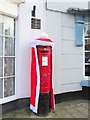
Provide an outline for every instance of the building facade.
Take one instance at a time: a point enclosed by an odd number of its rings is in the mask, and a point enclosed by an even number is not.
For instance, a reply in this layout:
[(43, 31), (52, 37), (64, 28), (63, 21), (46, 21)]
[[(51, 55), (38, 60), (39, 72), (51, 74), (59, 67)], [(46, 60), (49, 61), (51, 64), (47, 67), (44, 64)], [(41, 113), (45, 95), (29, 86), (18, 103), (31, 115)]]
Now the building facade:
[[(88, 20), (88, 15), (86, 14), (81, 14), (83, 9), (84, 11), (88, 9), (88, 1), (84, 1), (80, 3), (78, 2), (60, 2), (56, 1), (56, 0), (51, 2), (48, 0), (28, 0), (22, 1), (24, 0), (18, 0), (14, 2), (13, 2), (9, 0), (5, 0), (2, 2), (0, 2), (0, 104), (2, 104), (22, 98), (26, 98), (30, 97), (30, 64), (31, 58), (30, 41), (35, 39), (35, 38), (39, 37), (42, 32), (46, 32), (50, 38), (54, 41), (55, 44), (54, 49), (54, 59), (53, 63), (54, 67), (54, 82), (55, 94), (58, 94), (82, 90), (81, 81), (86, 80), (90, 80), (90, 63), (88, 62), (90, 59), (90, 39), (86, 37), (84, 38), (87, 32), (84, 32), (84, 28), (88, 31), (89, 28), (87, 24)], [(85, 50), (85, 46), (86, 48), (87, 46), (86, 51)], [(77, 10), (80, 9), (79, 11)]]

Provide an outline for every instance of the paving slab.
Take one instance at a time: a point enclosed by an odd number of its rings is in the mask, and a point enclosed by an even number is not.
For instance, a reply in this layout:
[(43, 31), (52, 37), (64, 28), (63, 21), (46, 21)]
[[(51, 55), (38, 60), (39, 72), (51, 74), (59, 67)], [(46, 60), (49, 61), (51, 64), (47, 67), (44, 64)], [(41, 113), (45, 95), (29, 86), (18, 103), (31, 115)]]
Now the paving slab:
[(79, 113), (72, 114), (73, 118), (87, 118), (89, 117), (83, 114), (78, 112)]
[(32, 112), (31, 112), (29, 108), (21, 109), (12, 111), (7, 113), (2, 116), (4, 118), (33, 118), (31, 119), (36, 118), (46, 118), (44, 119), (51, 118), (88, 118), (90, 115), (87, 113), (89, 113), (88, 108), (88, 103), (90, 103), (86, 100), (73, 100), (71, 101), (72, 100), (56, 104), (56, 107), (55, 111), (50, 110), (52, 111), (47, 115), (45, 116), (41, 116), (41, 117), (36, 114), (35, 114)]

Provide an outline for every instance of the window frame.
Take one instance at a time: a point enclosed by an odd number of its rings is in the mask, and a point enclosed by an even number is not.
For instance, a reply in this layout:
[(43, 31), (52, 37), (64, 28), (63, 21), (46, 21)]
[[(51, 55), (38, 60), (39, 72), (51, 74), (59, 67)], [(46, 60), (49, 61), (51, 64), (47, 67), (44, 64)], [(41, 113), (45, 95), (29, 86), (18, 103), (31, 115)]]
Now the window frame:
[[(13, 36), (7, 35), (5, 35), (4, 28), (5, 30), (5, 26), (4, 24), (3, 30), (3, 34), (0, 34), (1, 37), (4, 37), (2, 38), (3, 40), (3, 52), (2, 50), (3, 53), (0, 57), (1, 58), (3, 59), (3, 76), (1, 77), (0, 78), (1, 79), (3, 80), (3, 97), (1, 98), (0, 99), (0, 104), (2, 104), (16, 99), (17, 98), (16, 95), (16, 20), (17, 22), (16, 18), (9, 16), (0, 14), (1, 17), (2, 15), (3, 19), (3, 24), (4, 22), (4, 17), (12, 18), (14, 20), (14, 24), (13, 31), (14, 31)], [(15, 89), (14, 87), (15, 91), (14, 89), (15, 93), (15, 94), (10, 96), (4, 97), (4, 87), (5, 78), (12, 78), (13, 79), (14, 77), (15, 83)], [(6, 76), (4, 74), (4, 70), (5, 66), (4, 62), (5, 64), (4, 60), (5, 62), (5, 58), (13, 58), (15, 61), (15, 75), (10, 76), (12, 75)], [(9, 39), (9, 37), (14, 39), (15, 41), (14, 45), (15, 43), (15, 49), (14, 47), (15, 51), (15, 55), (13, 56), (6, 56), (5, 53), (5, 47), (4, 49), (5, 45), (5, 37), (8, 37)]]
[[(90, 80), (90, 76), (86, 76), (85, 73), (85, 65), (90, 65), (90, 63), (85, 63), (85, 52), (90, 52), (90, 50), (85, 50), (85, 39), (89, 39), (87, 38), (85, 38), (88, 25), (90, 25), (90, 22), (86, 22), (85, 25), (85, 31), (84, 35), (83, 48), (83, 72), (84, 80)], [(86, 28), (86, 26), (87, 26), (87, 27)]]

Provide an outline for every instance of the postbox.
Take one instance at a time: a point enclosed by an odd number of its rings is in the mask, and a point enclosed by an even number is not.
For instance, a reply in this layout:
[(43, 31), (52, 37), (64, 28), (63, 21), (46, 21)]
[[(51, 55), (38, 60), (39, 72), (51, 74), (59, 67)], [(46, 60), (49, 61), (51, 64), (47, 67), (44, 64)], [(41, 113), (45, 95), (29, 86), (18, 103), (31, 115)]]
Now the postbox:
[(52, 73), (52, 47), (50, 46), (37, 46), (37, 52), (39, 65), (40, 75), (40, 93), (49, 93), (51, 88), (49, 87), (51, 87)]
[(52, 58), (52, 52), (53, 44), (54, 44), (52, 40), (48, 38), (38, 38), (33, 41), (32, 41), (31, 45), (32, 49), (32, 54), (31, 71), (31, 92), (30, 105), (30, 109), (34, 112), (41, 116), (44, 115), (48, 114), (51, 109), (49, 108), (55, 109), (54, 95), (53, 82), (52, 75), (53, 77), (52, 70), (52, 64), (53, 66), (52, 61), (53, 56)]

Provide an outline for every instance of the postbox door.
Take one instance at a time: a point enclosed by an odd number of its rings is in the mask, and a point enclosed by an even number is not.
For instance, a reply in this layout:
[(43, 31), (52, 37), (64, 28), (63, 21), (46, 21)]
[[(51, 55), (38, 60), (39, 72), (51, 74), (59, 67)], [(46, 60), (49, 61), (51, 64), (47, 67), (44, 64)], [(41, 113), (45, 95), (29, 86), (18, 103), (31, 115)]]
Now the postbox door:
[(50, 92), (51, 85), (52, 73), (52, 48), (49, 46), (38, 46), (37, 49), (38, 54), (38, 58), (40, 70), (40, 93), (46, 93)]

